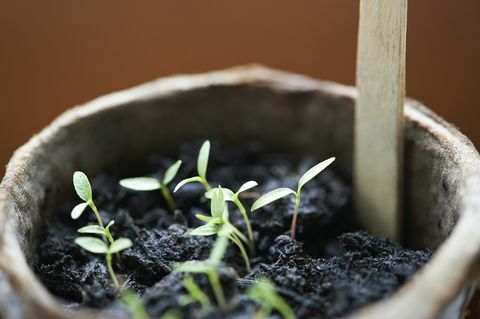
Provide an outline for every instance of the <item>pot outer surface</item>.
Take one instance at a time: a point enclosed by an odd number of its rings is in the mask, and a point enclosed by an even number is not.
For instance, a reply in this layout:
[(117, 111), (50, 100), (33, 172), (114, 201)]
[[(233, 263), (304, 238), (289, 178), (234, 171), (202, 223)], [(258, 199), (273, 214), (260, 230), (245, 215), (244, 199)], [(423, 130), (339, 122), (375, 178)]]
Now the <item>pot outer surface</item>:
[[(273, 150), (323, 159), (333, 153), (337, 158), (336, 171), (347, 181), (351, 175), (353, 108), (355, 94), (352, 89), (330, 83), (319, 82), (303, 77), (255, 67), (248, 67), (203, 75), (172, 77), (98, 99), (85, 106), (69, 111), (17, 152), (9, 165), (2, 185), (1, 202), (2, 239), (0, 243), (2, 257), (0, 267), (5, 280), (1, 281), (10, 300), (21, 301), (25, 313), (64, 317), (58, 306), (37, 280), (28, 266), (36, 263), (36, 253), (43, 224), (55, 211), (59, 203), (72, 193), (72, 188), (53, 189), (51, 185), (71, 185), (71, 171), (82, 170), (94, 174), (116, 162), (133, 163), (144, 157), (154, 149), (161, 148), (165, 154), (174, 154), (174, 145), (190, 139), (208, 137), (231, 145), (246, 140), (259, 140)], [(411, 310), (406, 305), (421, 296), (422, 290), (443, 274), (450, 274), (444, 278), (444, 284), (416, 307), (417, 318), (432, 318), (443, 310), (463, 286), (478, 250), (479, 239), (471, 228), (471, 222), (476, 216), (471, 212), (477, 203), (472, 194), (478, 190), (478, 155), (471, 144), (460, 133), (414, 101), (406, 104), (405, 241), (410, 247), (436, 249), (450, 234), (461, 215), (453, 236), (439, 250), (431, 264), (391, 299), (366, 308), (358, 314), (372, 316), (389, 313), (394, 318), (399, 306), (402, 315)], [(456, 269), (446, 270), (446, 258), (454, 256), (458, 261)], [(470, 239), (466, 247), (458, 249), (465, 236)]]

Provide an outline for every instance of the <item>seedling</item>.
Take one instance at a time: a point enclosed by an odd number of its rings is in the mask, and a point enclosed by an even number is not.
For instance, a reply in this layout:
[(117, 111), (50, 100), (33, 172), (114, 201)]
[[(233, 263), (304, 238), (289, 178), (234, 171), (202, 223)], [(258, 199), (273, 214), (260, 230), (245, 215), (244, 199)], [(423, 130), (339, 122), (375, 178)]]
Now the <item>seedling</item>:
[[(243, 217), (245, 221), (247, 229), (248, 239), (249, 246), (252, 252), (254, 252), (254, 244), (253, 233), (250, 221), (247, 213), (245, 208), (239, 199), (239, 195), (244, 192), (258, 185), (258, 183), (254, 181), (250, 181), (245, 183), (240, 187), (236, 193), (226, 188), (222, 188), (224, 195), (225, 201), (232, 201), (236, 205)], [(211, 199), (212, 195), (212, 191), (206, 193), (206, 197)]]
[(286, 319), (294, 319), (296, 318), (294, 313), (290, 307), (281, 296), (279, 296), (277, 292), (274, 284), (269, 280), (265, 278), (261, 278), (251, 287), (247, 289), (246, 294), (251, 298), (255, 300), (260, 306), (259, 318), (264, 319), (268, 318), (273, 310), (277, 311)]
[(120, 238), (114, 241), (108, 246), (104, 241), (94, 237), (79, 237), (75, 239), (75, 243), (84, 249), (92, 253), (97, 254), (105, 254), (106, 258), (105, 256), (108, 271), (116, 288), (119, 289), (120, 287), (116, 276), (112, 266), (112, 254), (117, 253), (128, 248), (132, 246), (131, 240), (127, 238)]
[(228, 244), (228, 236), (233, 232), (232, 225), (224, 225), (219, 232), (216, 240), (208, 259), (203, 261), (191, 260), (193, 261), (187, 261), (176, 265), (173, 271), (194, 274), (204, 274), (207, 276), (218, 304), (221, 308), (225, 308), (226, 302), (217, 269), (226, 251)]
[(199, 302), (203, 309), (206, 313), (211, 307), (211, 305), (208, 297), (199, 287), (194, 280), (192, 276), (186, 275), (184, 278), (184, 285), (189, 295), (185, 295), (180, 298), (180, 305), (186, 305), (195, 302)]
[(77, 194), (84, 202), (79, 204), (75, 206), (71, 212), (71, 219), (78, 219), (82, 214), (87, 207), (90, 207), (94, 213), (97, 219), (99, 227), (105, 228), (99, 213), (94, 203), (92, 195), (92, 189), (89, 181), (87, 176), (82, 172), (76, 171), (73, 176), (73, 182), (75, 190)]
[(211, 187), (206, 178), (206, 174), (208, 165), (210, 149), (210, 143), (207, 139), (202, 145), (199, 152), (197, 162), (197, 170), (198, 176), (191, 177), (183, 180), (177, 184), (174, 190), (174, 193), (183, 186), (189, 183), (195, 182), (199, 182), (205, 187), (206, 191), (210, 191)]
[(103, 227), (96, 225), (91, 225), (82, 227), (77, 230), (79, 233), (86, 234), (96, 234), (101, 235), (106, 237), (110, 243), (111, 245), (114, 241), (114, 240), (110, 232), (110, 227), (114, 224), (114, 220), (111, 220), (104, 229)]
[(318, 164), (311, 168), (304, 174), (303, 174), (298, 183), (297, 190), (295, 191), (289, 188), (279, 188), (272, 191), (262, 196), (257, 200), (254, 203), (251, 208), (252, 212), (279, 199), (292, 194), (296, 196), (293, 216), (292, 220), (290, 233), (293, 240), (296, 234), (296, 225), (300, 201), (301, 190), (304, 185), (316, 176), (333, 162), (336, 159), (332, 157)]
[(124, 187), (131, 190), (140, 191), (149, 191), (160, 190), (169, 207), (171, 211), (176, 211), (176, 206), (168, 188), (169, 183), (175, 178), (182, 163), (182, 161), (178, 160), (166, 170), (164, 176), (160, 179), (149, 177), (141, 177), (129, 178), (120, 180), (119, 184)]
[(250, 271), (250, 262), (242, 241), (248, 243), (247, 238), (235, 227), (229, 222), (229, 215), (227, 203), (226, 203), (223, 189), (220, 186), (211, 192), (211, 208), (210, 210), (211, 216), (207, 216), (196, 213), (196, 217), (201, 220), (207, 223), (194, 229), (190, 233), (191, 235), (204, 236), (208, 236), (218, 234), (225, 224), (232, 230), (227, 236), (232, 242), (236, 244), (240, 251), (246, 265), (247, 270)]
[(124, 292), (121, 300), (122, 302), (130, 313), (133, 319), (146, 319), (150, 318), (141, 300), (136, 293), (129, 289)]

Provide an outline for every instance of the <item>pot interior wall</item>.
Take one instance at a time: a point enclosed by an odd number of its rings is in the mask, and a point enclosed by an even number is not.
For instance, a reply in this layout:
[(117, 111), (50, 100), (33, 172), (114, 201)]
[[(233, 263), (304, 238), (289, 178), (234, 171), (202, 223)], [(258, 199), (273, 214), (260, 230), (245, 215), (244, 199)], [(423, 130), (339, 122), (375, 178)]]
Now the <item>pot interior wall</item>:
[[(114, 162), (130, 163), (151, 153), (175, 154), (180, 143), (191, 140), (207, 138), (235, 144), (244, 141), (259, 140), (273, 150), (288, 152), (295, 157), (312, 155), (320, 159), (330, 156), (338, 157), (334, 167), (348, 181), (351, 177), (353, 130), (353, 98), (330, 93), (317, 89), (292, 89), (261, 84), (251, 85), (218, 85), (154, 96), (150, 96), (110, 108), (104, 108), (90, 116), (77, 118), (74, 125), (64, 125), (52, 132), (51, 138), (38, 149), (38, 153), (30, 157), (22, 179), (23, 185), (15, 190), (15, 198), (23, 199), (17, 205), (20, 236), (20, 242), (29, 262), (33, 262), (35, 257), (34, 251), (45, 220), (54, 212), (57, 204), (67, 196), (72, 197), (74, 193), (71, 181), (73, 171), (80, 170), (92, 175)], [(458, 181), (452, 178), (449, 170), (455, 170), (453, 160), (446, 155), (440, 142), (423, 128), (407, 118), (405, 202), (406, 217), (405, 238), (407, 245), (435, 249), (448, 235), (456, 220), (457, 200), (455, 191)]]

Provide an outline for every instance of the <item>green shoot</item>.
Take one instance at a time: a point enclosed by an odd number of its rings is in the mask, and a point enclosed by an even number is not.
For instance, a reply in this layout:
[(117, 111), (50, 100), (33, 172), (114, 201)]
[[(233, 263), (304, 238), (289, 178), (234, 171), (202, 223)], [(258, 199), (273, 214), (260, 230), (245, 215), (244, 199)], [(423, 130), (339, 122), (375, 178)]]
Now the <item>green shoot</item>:
[(226, 300), (220, 283), (220, 279), (218, 274), (217, 269), (226, 251), (228, 244), (228, 237), (233, 231), (231, 225), (225, 225), (219, 232), (216, 240), (208, 259), (203, 261), (198, 261), (194, 260), (181, 263), (175, 266), (174, 271), (195, 274), (205, 274), (209, 281), (218, 304), (223, 310), (226, 305)]
[[(254, 253), (254, 244), (253, 233), (250, 221), (246, 210), (239, 198), (240, 193), (244, 192), (258, 185), (258, 183), (254, 181), (250, 181), (245, 183), (240, 187), (236, 193), (234, 193), (230, 190), (226, 188), (222, 188), (224, 193), (224, 197), (226, 201), (232, 201), (236, 205), (243, 217), (245, 221), (247, 229), (248, 239), (249, 239), (248, 243), (252, 253)], [(212, 191), (205, 193), (205, 197), (212, 199)]]
[(104, 226), (103, 222), (97, 209), (94, 203), (92, 195), (92, 189), (89, 181), (87, 176), (82, 172), (76, 171), (73, 176), (73, 182), (75, 190), (77, 194), (84, 202), (79, 204), (75, 206), (71, 212), (71, 219), (78, 219), (82, 214), (86, 208), (86, 207), (90, 207), (94, 213), (97, 219), (99, 226), (103, 228)]
[(141, 177), (129, 178), (120, 180), (119, 184), (123, 187), (131, 190), (140, 191), (147, 191), (160, 190), (169, 207), (171, 211), (176, 211), (176, 206), (168, 188), (169, 183), (174, 179), (177, 174), (182, 163), (182, 161), (178, 160), (166, 170), (164, 175), (162, 179), (158, 179), (150, 177)]
[(104, 241), (94, 237), (79, 237), (75, 239), (75, 243), (87, 251), (96, 254), (105, 254), (105, 257), (108, 271), (116, 288), (119, 289), (120, 287), (116, 276), (112, 266), (112, 254), (117, 253), (128, 248), (132, 246), (131, 240), (126, 238), (121, 238), (114, 241), (108, 246)]
[(189, 294), (181, 297), (180, 302), (181, 305), (186, 305), (195, 302), (199, 302), (204, 310), (204, 311), (208, 311), (211, 307), (211, 305), (207, 295), (201, 290), (194, 280), (192, 276), (188, 275), (184, 277), (184, 286)]
[(206, 178), (206, 174), (208, 165), (210, 149), (210, 143), (207, 139), (202, 145), (200, 149), (197, 161), (197, 170), (198, 176), (191, 177), (183, 180), (177, 184), (174, 190), (174, 193), (179, 190), (183, 186), (192, 182), (199, 182), (205, 187), (206, 191), (210, 191), (211, 187)]
[(272, 191), (262, 196), (254, 202), (251, 208), (252, 212), (281, 198), (292, 194), (296, 196), (293, 216), (292, 220), (290, 233), (292, 239), (295, 239), (296, 231), (296, 226), (299, 207), (300, 201), (301, 190), (304, 185), (311, 180), (332, 163), (336, 159), (332, 157), (316, 165), (303, 174), (298, 183), (297, 190), (295, 191), (291, 189), (287, 188), (279, 188)]
[(103, 227), (96, 225), (91, 225), (82, 227), (77, 230), (79, 233), (86, 234), (95, 234), (105, 236), (111, 244), (115, 241), (114, 240), (110, 232), (110, 227), (115, 223), (112, 219), (107, 225), (104, 229)]
[(296, 319), (294, 312), (281, 296), (279, 296), (277, 292), (274, 284), (269, 280), (265, 278), (260, 278), (252, 287), (248, 288), (246, 294), (260, 304), (260, 310), (259, 317), (263, 319), (268, 318), (273, 310), (277, 311), (286, 319)]
[(246, 265), (247, 270), (250, 271), (250, 264), (248, 256), (242, 241), (248, 243), (248, 239), (235, 227), (228, 220), (229, 217), (228, 208), (225, 198), (225, 194), (226, 192), (220, 186), (212, 190), (211, 195), (211, 208), (210, 210), (211, 216), (208, 216), (197, 214), (196, 217), (201, 220), (207, 223), (194, 229), (190, 233), (191, 235), (202, 236), (208, 236), (218, 234), (224, 225), (227, 225), (232, 230), (227, 236), (239, 249)]
[(150, 318), (141, 300), (136, 293), (131, 290), (126, 290), (123, 294), (121, 300), (122, 302), (130, 313), (133, 319), (146, 319)]

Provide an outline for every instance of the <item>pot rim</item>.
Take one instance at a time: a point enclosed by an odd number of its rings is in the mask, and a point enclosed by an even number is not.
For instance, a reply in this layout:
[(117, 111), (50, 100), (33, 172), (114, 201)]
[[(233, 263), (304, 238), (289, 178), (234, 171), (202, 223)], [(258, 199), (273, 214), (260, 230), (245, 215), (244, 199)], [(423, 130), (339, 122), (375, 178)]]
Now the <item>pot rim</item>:
[[(74, 124), (80, 119), (118, 107), (126, 106), (132, 102), (151, 99), (215, 85), (227, 86), (246, 85), (270, 88), (274, 90), (299, 91), (320, 91), (324, 94), (355, 100), (358, 94), (354, 87), (313, 79), (306, 76), (274, 70), (258, 65), (247, 65), (224, 70), (192, 75), (175, 75), (163, 78), (125, 90), (103, 96), (85, 104), (66, 111), (16, 151), (7, 165), (6, 173), (0, 185), (0, 257), (0, 271), (7, 279), (9, 285), (30, 308), (29, 313), (44, 313), (53, 318), (67, 318), (56, 300), (36, 278), (26, 261), (15, 233), (16, 221), (15, 211), (13, 194), (19, 180), (21, 180), (37, 150), (63, 128)], [(357, 318), (434, 318), (440, 315), (447, 304), (453, 300), (466, 284), (480, 253), (480, 196), (480, 156), (471, 142), (453, 126), (415, 100), (406, 99), (404, 112), (406, 120), (428, 132), (443, 148), (453, 160), (461, 172), (462, 180), (459, 191), (462, 195), (460, 200), (459, 219), (451, 234), (436, 251), (430, 261), (408, 282), (389, 298), (365, 306), (350, 316)], [(84, 317), (93, 313), (86, 309), (75, 313), (74, 316)]]

